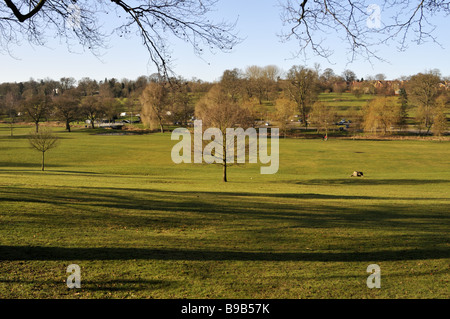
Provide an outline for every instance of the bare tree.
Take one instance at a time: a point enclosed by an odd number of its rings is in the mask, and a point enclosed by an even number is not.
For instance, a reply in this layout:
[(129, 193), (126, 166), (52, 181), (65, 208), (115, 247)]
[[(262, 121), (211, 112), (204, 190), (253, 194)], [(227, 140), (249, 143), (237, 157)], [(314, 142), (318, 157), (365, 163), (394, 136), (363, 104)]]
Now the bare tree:
[(318, 75), (316, 71), (300, 66), (293, 66), (289, 71), (287, 75), (286, 91), (290, 99), (292, 99), (297, 105), (297, 109), (306, 128), (308, 127), (308, 115), (313, 104), (316, 100), (319, 92), (318, 79)]
[(386, 79), (386, 78), (385, 74), (381, 73), (375, 75), (375, 79), (378, 81), (385, 81)]
[(290, 99), (284, 97), (276, 100), (275, 109), (276, 107), (276, 117), (279, 122), (280, 128), (284, 135), (284, 138), (286, 138), (287, 128), (291, 118), (294, 116), (296, 110), (296, 106), (295, 102)]
[(232, 99), (236, 101), (245, 94), (242, 93), (248, 88), (249, 90), (248, 85), (243, 85), (245, 80), (240, 70), (236, 68), (232, 70), (225, 70), (221, 78), (220, 83), (223, 89), (227, 91), (231, 96)]
[(107, 119), (110, 123), (115, 121), (119, 116), (120, 112), (121, 104), (116, 98), (111, 98), (113, 97), (99, 95), (99, 102), (104, 113), (105, 119)]
[(95, 122), (105, 114), (104, 110), (99, 100), (100, 100), (99, 96), (88, 96), (86, 97), (85, 97), (81, 100), (80, 109), (81, 112), (90, 123), (93, 130), (95, 127)]
[(155, 125), (158, 125), (162, 134), (164, 131), (164, 121), (169, 110), (168, 108), (169, 104), (169, 84), (162, 82), (150, 82), (144, 90), (142, 94), (140, 99), (142, 108), (141, 111), (141, 117), (144, 124), (148, 125), (152, 129), (154, 129)]
[(377, 97), (371, 101), (363, 108), (364, 124), (365, 130), (377, 134), (378, 130), (381, 130), (384, 136), (391, 131), (393, 127), (398, 125), (401, 121), (402, 114), (401, 105), (397, 103), (394, 99), (387, 97)]
[(335, 109), (331, 106), (321, 102), (315, 102), (312, 108), (311, 117), (311, 122), (317, 125), (318, 133), (322, 128), (324, 131), (327, 136), (330, 128), (335, 122), (337, 118), (337, 113)]
[[(450, 2), (446, 1), (422, 0), (413, 1), (405, 0), (388, 0), (379, 5), (368, 5), (367, 1), (359, 0), (342, 1), (334, 0), (313, 1), (309, 0), (296, 1), (288, 0), (279, 0), (282, 11), (282, 20), (289, 30), (281, 35), (284, 40), (294, 39), (300, 42), (300, 53), (305, 53), (307, 48), (311, 49), (319, 56), (329, 59), (333, 52), (332, 48), (328, 47), (326, 43), (329, 37), (339, 37), (347, 46), (349, 53), (349, 62), (354, 61), (358, 56), (370, 60), (374, 59), (383, 60), (376, 52), (376, 46), (383, 45), (397, 44), (400, 50), (406, 50), (409, 43), (414, 42), (420, 44), (429, 41), (437, 42), (434, 33), (436, 26), (432, 24), (435, 17), (440, 15), (446, 17), (450, 12)], [(389, 12), (389, 16), (386, 14), (381, 17), (384, 12)], [(392, 8), (394, 12), (391, 16)]]
[(14, 124), (16, 120), (17, 115), (19, 106), (18, 105), (19, 98), (11, 91), (9, 91), (4, 98), (4, 103), (6, 111), (6, 113), (9, 119), (10, 129), (10, 135), (12, 138), (13, 134)]
[(23, 109), (28, 117), (35, 123), (35, 128), (36, 134), (39, 130), (39, 122), (48, 115), (49, 111), (50, 111), (51, 107), (50, 97), (42, 93), (40, 94), (30, 95), (24, 100), (22, 105)]
[(100, 88), (99, 89), (99, 85), (96, 80), (93, 80), (87, 77), (85, 77), (78, 81), (78, 85), (77, 88), (82, 96), (92, 96), (98, 93)]
[(448, 120), (446, 114), (449, 110), (449, 101), (450, 101), (447, 95), (441, 95), (437, 100), (436, 107), (434, 111), (434, 116), (433, 120), (434, 124), (433, 127), (433, 131), (434, 135), (440, 136), (444, 134), (448, 129)]
[(352, 82), (356, 80), (357, 78), (356, 74), (351, 70), (346, 69), (346, 70), (343, 71), (342, 76), (345, 82), (347, 82), (347, 86), (348, 85)]
[[(138, 33), (153, 62), (161, 74), (168, 75), (171, 69), (170, 64), (169, 35), (191, 44), (196, 54), (202, 54), (204, 46), (211, 50), (218, 49), (224, 51), (229, 51), (240, 41), (233, 32), (235, 24), (226, 22), (213, 22), (208, 15), (215, 7), (217, 0), (149, 0), (129, 1), (113, 0), (109, 1), (97, 0), (63, 0), (59, 1), (51, 0), (6, 0), (0, 2), (0, 47), (9, 53), (12, 47), (17, 45), (24, 40), (36, 45), (44, 45), (49, 32), (54, 32), (54, 36), (66, 41), (68, 47), (78, 43), (98, 55), (106, 46), (109, 35), (115, 33), (123, 37), (130, 37), (134, 34)], [(114, 30), (105, 30), (103, 26), (106, 15), (114, 16), (111, 20), (115, 25)]]
[(419, 127), (426, 127), (428, 134), (433, 124), (434, 110), (436, 106), (436, 100), (440, 94), (439, 90), (440, 76), (439, 72), (436, 70), (417, 74), (411, 77), (410, 81), (408, 81), (407, 88), (408, 97), (412, 104), (418, 107), (417, 116)]
[(408, 96), (406, 90), (402, 87), (400, 89), (398, 102), (400, 106), (401, 110), (401, 120), (399, 124), (400, 128), (401, 129), (405, 129), (407, 126), (407, 121), (409, 105), (408, 102)]
[(80, 110), (79, 108), (80, 102), (80, 98), (77, 93), (74, 89), (64, 90), (64, 93), (60, 95), (53, 98), (53, 104), (56, 110), (56, 114), (60, 119), (64, 121), (66, 130), (69, 132), (71, 131), (71, 125), (70, 127), (71, 122), (79, 118), (80, 114)]
[(247, 80), (248, 91), (250, 97), (254, 96), (257, 98), (260, 105), (262, 104), (262, 101), (265, 95), (265, 84), (264, 73), (263, 68), (253, 65), (246, 68), (245, 72), (245, 76)]
[(49, 150), (57, 146), (58, 138), (54, 135), (50, 129), (45, 128), (37, 132), (32, 132), (29, 137), (28, 140), (32, 148), (33, 148), (42, 153), (42, 165), (41, 167), (43, 172), (45, 169), (45, 153)]
[(130, 94), (130, 96), (123, 100), (123, 104), (126, 110), (128, 111), (129, 115), (129, 120), (130, 124), (133, 124), (133, 116), (138, 114), (140, 110), (140, 106), (139, 97), (141, 95), (136, 92), (134, 92)]
[(255, 96), (261, 106), (263, 99), (269, 100), (272, 94), (271, 93), (275, 91), (277, 81), (281, 74), (281, 70), (277, 66), (273, 65), (269, 65), (264, 67), (254, 65), (246, 68), (245, 75), (247, 82), (248, 90), (250, 97)]
[(227, 149), (234, 146), (234, 139), (233, 141), (233, 145), (226, 144), (229, 140), (226, 135), (227, 129), (237, 126), (245, 129), (249, 127), (253, 124), (253, 119), (249, 110), (239, 105), (221, 85), (217, 84), (196, 104), (195, 114), (197, 118), (202, 120), (203, 127), (220, 129), (221, 137), (215, 136), (214, 142), (220, 150), (216, 150), (217, 153), (212, 154), (215, 158), (215, 162), (223, 166), (223, 181), (228, 182), (227, 173), (227, 167), (231, 164), (227, 162)]
[(171, 95), (170, 93), (172, 104), (172, 115), (175, 121), (187, 125), (190, 118), (194, 115), (195, 109), (194, 103), (192, 103), (192, 98), (190, 94), (190, 90), (187, 82), (182, 80), (177, 80), (172, 86)]
[(321, 90), (327, 92), (331, 92), (333, 88), (333, 84), (337, 81), (337, 77), (333, 69), (329, 68), (326, 68), (320, 76), (319, 79), (319, 84), (321, 88)]
[(60, 93), (63, 94), (65, 91), (70, 90), (75, 88), (76, 84), (76, 80), (72, 77), (62, 77), (59, 82), (59, 84), (61, 91)]

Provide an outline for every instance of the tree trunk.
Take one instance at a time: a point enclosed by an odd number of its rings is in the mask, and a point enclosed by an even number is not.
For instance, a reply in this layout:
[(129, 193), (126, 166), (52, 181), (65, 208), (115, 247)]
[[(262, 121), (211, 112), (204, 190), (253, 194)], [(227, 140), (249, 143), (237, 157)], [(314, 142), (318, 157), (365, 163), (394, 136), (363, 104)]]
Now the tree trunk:
[(223, 140), (222, 151), (223, 169), (223, 182), (227, 182), (227, 169), (226, 152), (226, 138), (224, 134)]
[(305, 111), (301, 111), (301, 115), (303, 123), (305, 127), (305, 130), (307, 130), (308, 126), (307, 117), (305, 113), (303, 112)]
[(164, 133), (164, 129), (162, 119), (163, 118), (159, 118), (159, 122), (160, 128), (161, 133)]
[(93, 129), (95, 129), (94, 119), (91, 118), (90, 120), (92, 128)]
[(226, 162), (224, 162), (223, 167), (223, 182), (227, 182), (227, 166)]
[(70, 123), (70, 121), (68, 120), (66, 120), (66, 130), (69, 132), (71, 132)]
[(44, 165), (45, 161), (45, 152), (42, 152), (42, 171), (44, 171), (45, 167), (45, 163)]
[(39, 122), (35, 122), (35, 130), (37, 134), (39, 130)]

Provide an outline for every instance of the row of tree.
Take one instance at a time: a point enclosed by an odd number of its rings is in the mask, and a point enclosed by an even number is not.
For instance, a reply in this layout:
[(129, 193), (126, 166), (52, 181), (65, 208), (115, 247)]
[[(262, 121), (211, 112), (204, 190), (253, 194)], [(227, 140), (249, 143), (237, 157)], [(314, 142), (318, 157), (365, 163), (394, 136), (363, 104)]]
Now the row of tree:
[[(118, 81), (114, 79), (98, 81), (88, 78), (84, 78), (77, 82), (74, 78), (62, 78), (58, 81), (47, 79), (38, 81), (32, 80), (25, 82), (0, 84), (0, 114), (12, 124), (19, 120), (27, 120), (35, 123), (37, 133), (39, 127), (39, 123), (45, 120), (52, 119), (63, 121), (68, 131), (70, 131), (72, 122), (82, 120), (88, 120), (94, 129), (96, 120), (106, 120), (113, 121), (119, 117), (120, 112), (139, 113), (141, 107), (139, 101), (145, 88), (151, 83), (160, 81), (156, 74), (148, 77), (142, 76), (133, 81), (129, 80)], [(189, 86), (189, 92), (204, 91), (210, 86), (199, 81), (190, 81)]]
[[(440, 136), (448, 130), (448, 123), (447, 114), (450, 113), (448, 88), (448, 82), (441, 79), (439, 72), (435, 70), (424, 73), (417, 74), (401, 82), (402, 84), (397, 91), (397, 96), (392, 96), (389, 94), (379, 94), (368, 102), (360, 110), (354, 110), (349, 115), (354, 124), (352, 128), (363, 130), (367, 132), (386, 134), (391, 133), (396, 129), (405, 129), (409, 124), (414, 123), (419, 133), (424, 132), (428, 135), (432, 130), (435, 135)], [(312, 106), (310, 114), (310, 119), (318, 128), (322, 129), (326, 132), (337, 119), (336, 110), (329, 106), (321, 102), (315, 102)], [(282, 105), (279, 110), (284, 113), (284, 108)], [(408, 119), (412, 120), (408, 124)]]
[[(260, 104), (268, 101), (276, 107), (273, 117), (285, 135), (289, 124), (296, 115), (307, 130), (310, 123), (326, 134), (338, 119), (337, 109), (328, 103), (319, 101), (319, 93), (328, 91), (323, 85), (331, 79), (329, 69), (320, 74), (319, 70), (293, 65), (284, 79), (280, 78), (280, 70), (273, 66), (263, 68), (250, 67), (244, 72), (235, 69), (225, 71), (220, 81), (215, 85), (195, 103), (195, 117), (221, 128), (224, 123), (230, 125), (229, 117), (234, 113), (239, 121), (232, 125), (248, 125), (248, 121), (262, 118)], [(377, 75), (378, 80), (357, 81), (348, 69), (344, 75), (347, 77), (335, 81), (345, 81), (348, 90), (353, 92), (352, 87), (368, 87), (370, 84), (380, 89), (379, 94), (372, 98), (361, 108), (355, 108), (349, 115), (353, 129), (382, 134), (392, 133), (394, 129), (404, 129), (408, 126), (409, 113), (413, 113), (412, 123), (415, 123), (420, 132), (425, 131), (427, 135), (431, 130), (437, 135), (443, 134), (448, 128), (446, 115), (449, 111), (448, 81), (442, 79), (438, 70), (433, 70), (396, 81), (396, 87), (390, 82), (381, 80), (382, 74)], [(174, 110), (187, 110), (186, 119), (191, 113), (189, 95), (181, 93), (186, 99), (180, 99), (178, 95), (169, 93), (169, 83), (154, 82), (145, 89), (142, 100), (142, 111), (145, 115), (145, 122), (160, 127), (162, 132), (166, 114)], [(206, 108), (214, 110), (206, 112)], [(210, 123), (213, 118), (215, 123)]]
[(447, 128), (446, 111), (448, 104), (448, 81), (442, 78), (438, 70), (430, 71), (394, 81), (385, 81), (385, 77), (382, 73), (368, 80), (358, 79), (353, 71), (347, 69), (339, 77), (330, 68), (321, 72), (318, 64), (313, 68), (294, 66), (284, 74), (278, 67), (272, 65), (264, 67), (252, 66), (243, 71), (236, 69), (225, 71), (218, 83), (211, 83), (195, 80), (171, 79), (167, 81), (157, 74), (147, 77), (143, 76), (136, 79), (119, 81), (115, 79), (100, 81), (84, 78), (77, 82), (74, 78), (62, 78), (59, 82), (48, 79), (39, 81), (32, 80), (22, 83), (0, 83), (0, 108), (4, 116), (11, 124), (11, 129), (19, 116), (25, 116), (34, 123), (38, 132), (40, 122), (49, 119), (57, 119), (64, 122), (67, 130), (70, 131), (72, 121), (88, 120), (93, 129), (96, 121), (102, 120), (115, 121), (121, 112), (140, 114), (142, 121), (153, 129), (159, 128), (163, 133), (165, 123), (176, 123), (185, 126), (194, 115), (198, 117), (205, 112), (199, 111), (205, 104), (212, 104), (215, 99), (219, 99), (222, 108), (226, 109), (225, 105), (230, 104), (228, 113), (237, 112), (242, 120), (242, 112), (235, 109), (236, 104), (254, 120), (265, 118), (263, 104), (274, 106), (275, 112), (272, 117), (277, 120), (281, 129), (285, 132), (293, 116), (297, 116), (306, 129), (310, 123), (327, 133), (338, 117), (336, 109), (319, 100), (319, 93), (350, 91), (360, 98), (362, 93), (373, 94), (379, 93), (377, 97), (361, 109), (355, 110), (353, 114), (353, 126), (367, 131), (388, 133), (394, 127), (405, 127), (409, 108), (415, 106), (415, 121), (419, 128), (441, 134)]

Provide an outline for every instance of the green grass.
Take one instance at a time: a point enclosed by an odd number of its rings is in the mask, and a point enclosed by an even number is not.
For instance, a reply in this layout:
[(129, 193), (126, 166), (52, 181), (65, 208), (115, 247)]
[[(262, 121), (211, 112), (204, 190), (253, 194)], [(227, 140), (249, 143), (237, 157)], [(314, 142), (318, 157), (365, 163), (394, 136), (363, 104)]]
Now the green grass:
[(353, 112), (351, 111), (359, 110), (370, 101), (376, 97), (376, 95), (370, 94), (363, 94), (359, 97), (356, 97), (353, 93), (323, 93), (319, 95), (319, 101), (320, 101), (329, 105), (335, 107), (335, 108), (339, 115), (346, 116), (348, 112)]
[[(259, 175), (259, 163), (234, 166), (229, 169), (229, 183), (221, 183), (221, 168), (213, 165), (173, 164), (170, 157), (171, 148), (176, 142), (170, 140), (170, 134), (132, 135), (93, 135), (96, 131), (85, 129), (67, 133), (61, 128), (54, 129), (61, 138), (59, 147), (47, 153), (47, 172), (40, 171), (40, 154), (28, 147), (26, 135), (32, 127), (15, 128), (13, 139), (9, 137), (9, 127), (3, 124), (0, 128), (0, 298), (383, 298), (448, 298), (449, 263), (450, 159), (450, 142), (426, 141), (316, 140), (280, 139), (280, 169), (277, 175)], [(66, 285), (66, 267), (74, 263), (80, 265), (82, 289), (69, 290)], [(375, 263), (381, 267), (381, 289), (368, 289), (366, 267)], [(365, 178), (349, 178), (354, 169), (364, 171)]]

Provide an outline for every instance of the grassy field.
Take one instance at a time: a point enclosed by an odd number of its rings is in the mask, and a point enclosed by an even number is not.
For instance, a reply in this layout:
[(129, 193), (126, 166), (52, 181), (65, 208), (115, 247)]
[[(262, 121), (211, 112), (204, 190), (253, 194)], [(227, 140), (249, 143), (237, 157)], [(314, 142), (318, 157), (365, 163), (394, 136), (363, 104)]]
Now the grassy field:
[[(450, 143), (424, 140), (390, 141), (330, 139), (327, 143), (320, 140), (287, 139), (280, 141), (280, 169), (277, 175), (259, 175), (260, 164), (235, 165), (228, 170), (229, 183), (221, 182), (221, 168), (213, 165), (173, 164), (170, 157), (171, 148), (176, 142), (170, 140), (170, 134), (132, 135), (100, 135), (91, 130), (77, 129), (71, 133), (55, 128), (61, 140), (59, 147), (48, 152), (45, 172), (40, 171), (40, 154), (28, 147), (26, 135), (32, 127), (16, 128), (12, 139), (7, 125), (0, 127), (0, 298), (357, 298), (449, 298), (450, 258), (449, 236), (450, 188)], [(81, 268), (81, 289), (68, 289), (66, 267), (77, 263)], [(368, 289), (366, 267), (377, 263), (381, 268), (381, 289)], [(364, 171), (365, 178), (349, 178), (354, 169)]]

